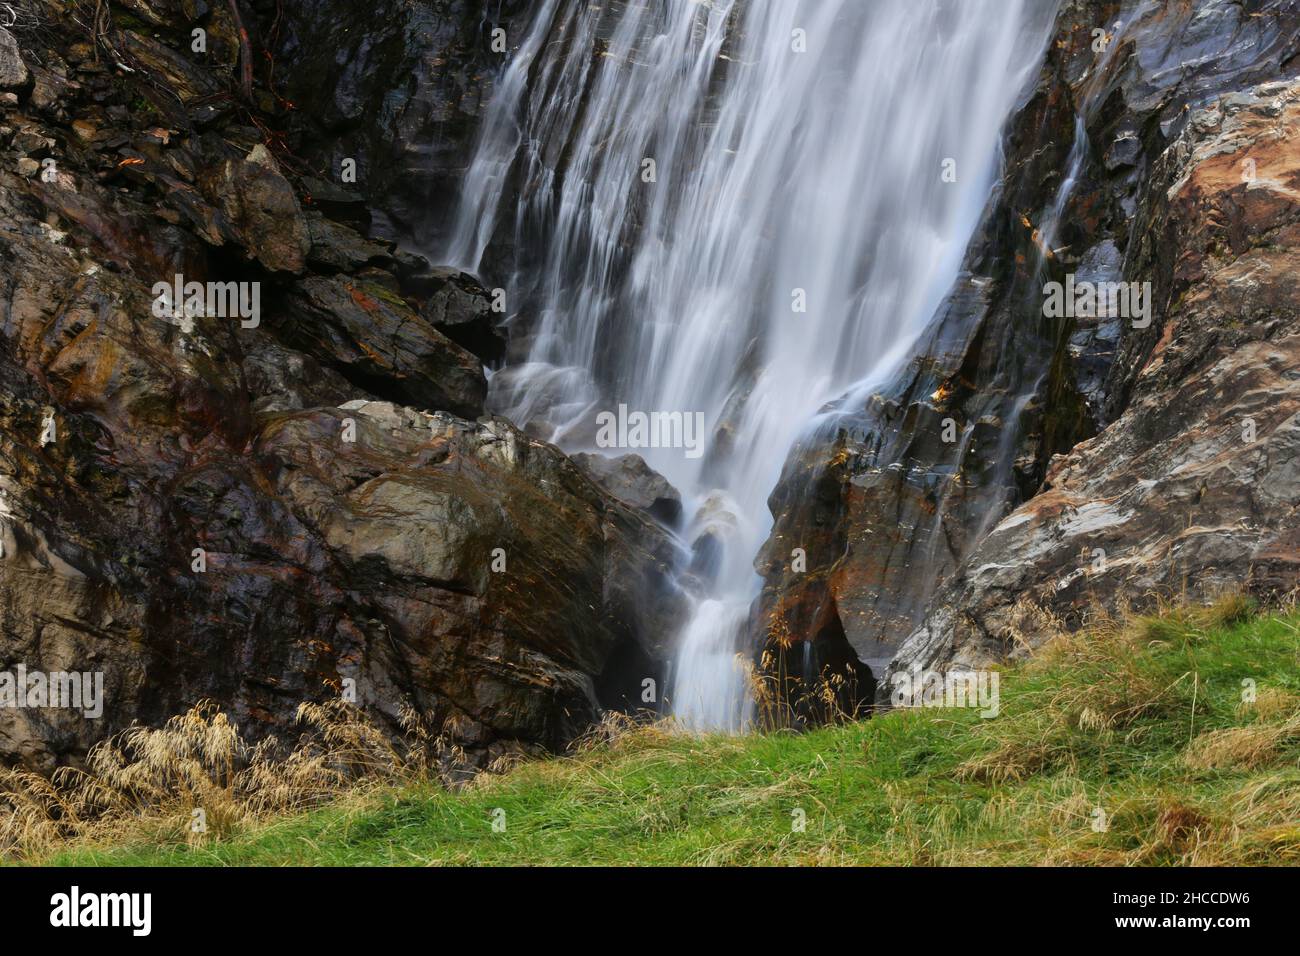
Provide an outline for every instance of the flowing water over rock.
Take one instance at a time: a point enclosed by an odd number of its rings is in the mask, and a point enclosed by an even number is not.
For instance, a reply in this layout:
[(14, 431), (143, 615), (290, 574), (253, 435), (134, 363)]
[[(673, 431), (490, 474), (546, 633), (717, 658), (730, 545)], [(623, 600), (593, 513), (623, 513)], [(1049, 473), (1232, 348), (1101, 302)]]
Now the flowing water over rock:
[(743, 668), (745, 623), (760, 583), (752, 562), (771, 525), (766, 502), (793, 445), (829, 400), (882, 383), (905, 361), (951, 286), (996, 174), (1001, 126), (1037, 62), (1057, 4), (1023, 0), (817, 0), (718, 0), (589, 5), (553, 0), (542, 5), (500, 80), (468, 175), (448, 262), (472, 272), (499, 272), (513, 316), (514, 355), (491, 379), (491, 407), (569, 450), (605, 449), (602, 413), (704, 416), (704, 447), (631, 447), (681, 490), (685, 507), (683, 581), (697, 596), (696, 612), (681, 635), (668, 694), (673, 710), (688, 726), (737, 730), (750, 718)]

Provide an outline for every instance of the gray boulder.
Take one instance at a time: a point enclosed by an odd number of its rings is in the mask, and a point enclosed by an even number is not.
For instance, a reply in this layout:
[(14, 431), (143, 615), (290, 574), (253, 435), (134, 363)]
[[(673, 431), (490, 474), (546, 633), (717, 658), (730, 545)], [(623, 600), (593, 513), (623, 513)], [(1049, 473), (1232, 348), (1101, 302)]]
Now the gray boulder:
[(680, 493), (662, 475), (650, 468), (641, 456), (632, 453), (613, 459), (599, 454), (581, 453), (573, 455), (573, 460), (604, 489), (616, 498), (630, 506), (644, 511), (670, 527), (675, 527), (680, 523), (683, 511)]
[(26, 86), (32, 76), (23, 60), (17, 40), (7, 29), (0, 27), (0, 89), (16, 89)]

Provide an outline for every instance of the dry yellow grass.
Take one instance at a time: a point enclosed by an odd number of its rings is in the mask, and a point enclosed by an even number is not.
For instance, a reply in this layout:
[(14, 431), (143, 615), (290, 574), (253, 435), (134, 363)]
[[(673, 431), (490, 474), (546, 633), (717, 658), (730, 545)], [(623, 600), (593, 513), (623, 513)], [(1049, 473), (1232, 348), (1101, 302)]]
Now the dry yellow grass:
[(275, 815), (303, 810), (365, 785), (444, 777), (449, 780), (465, 775), (464, 753), (445, 736), (433, 737), (417, 714), (407, 711), (401, 716), (405, 737), (398, 743), (347, 703), (302, 704), (297, 715), (304, 731), (296, 747), (285, 749), (268, 740), (255, 746), (244, 741), (231, 721), (210, 702), (203, 702), (159, 728), (132, 727), (90, 749), (83, 768), (61, 767), (50, 779), (24, 770), (0, 769), (0, 852), (21, 855), (41, 854), (71, 841), (110, 842), (125, 832), (152, 831), (162, 838), (201, 843), (229, 835), (237, 826)]
[(1280, 723), (1262, 722), (1241, 727), (1220, 729), (1203, 734), (1194, 739), (1184, 754), (1184, 759), (1189, 767), (1202, 770), (1232, 768), (1252, 770), (1272, 765), (1285, 758), (1283, 751), (1286, 745), (1300, 740), (1300, 715), (1296, 715)]

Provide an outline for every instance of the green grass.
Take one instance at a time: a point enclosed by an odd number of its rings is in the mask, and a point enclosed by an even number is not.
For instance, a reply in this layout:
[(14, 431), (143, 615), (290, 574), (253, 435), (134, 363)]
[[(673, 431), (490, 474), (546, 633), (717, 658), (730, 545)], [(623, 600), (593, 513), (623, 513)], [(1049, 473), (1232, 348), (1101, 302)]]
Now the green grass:
[[(1002, 671), (1000, 716), (983, 721), (974, 710), (912, 710), (800, 735), (781, 733), (734, 738), (677, 736), (659, 727), (630, 731), (568, 757), (529, 763), (453, 794), (424, 783), (356, 793), (310, 812), (246, 827), (202, 847), (144, 841), (109, 847), (80, 844), (43, 861), (74, 865), (785, 864), (1256, 864), (1300, 862), (1300, 613), (1257, 617), (1234, 605), (1145, 619), (1106, 633), (1060, 640), (1032, 663)], [(1256, 681), (1258, 704), (1243, 704), (1243, 679)], [(504, 810), (505, 830), (493, 831), (493, 813)], [(1093, 828), (1098, 807), (1109, 826)]]

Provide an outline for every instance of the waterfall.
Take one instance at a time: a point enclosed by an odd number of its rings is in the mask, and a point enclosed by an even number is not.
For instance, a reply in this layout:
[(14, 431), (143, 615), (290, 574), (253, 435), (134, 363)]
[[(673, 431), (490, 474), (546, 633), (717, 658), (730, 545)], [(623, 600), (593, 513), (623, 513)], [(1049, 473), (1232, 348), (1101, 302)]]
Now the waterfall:
[[(491, 375), (492, 409), (570, 450), (636, 451), (682, 491), (687, 517), (680, 534), (694, 555), (684, 576), (697, 595), (696, 614), (680, 636), (668, 695), (675, 714), (691, 728), (738, 729), (748, 720), (748, 695), (738, 647), (759, 581), (752, 563), (772, 524), (765, 503), (792, 445), (825, 404), (854, 386), (883, 380), (905, 362), (954, 280), (997, 173), (1001, 127), (1040, 60), (1056, 0), (609, 0), (601, 4), (543, 0), (501, 74), (469, 169), (446, 262), (479, 273), (492, 257), (512, 314), (512, 360)], [(683, 447), (603, 448), (600, 416), (624, 411), (704, 417), (707, 441), (698, 455)]]

